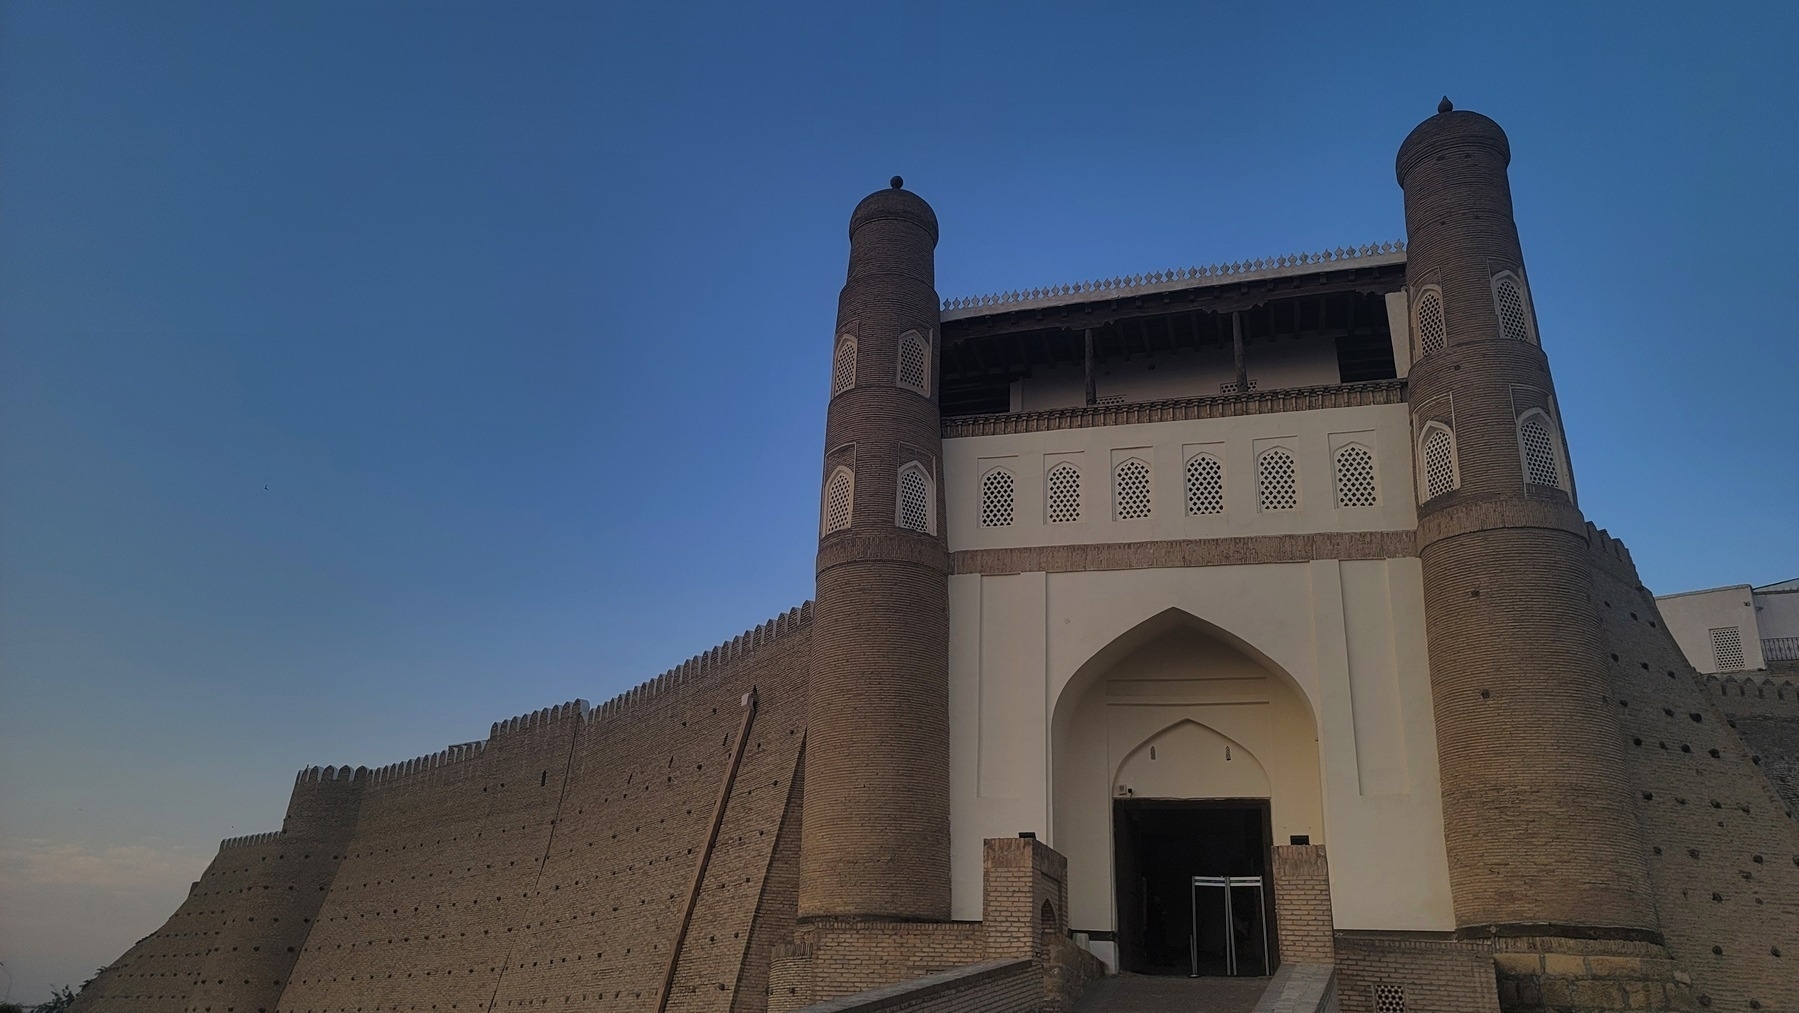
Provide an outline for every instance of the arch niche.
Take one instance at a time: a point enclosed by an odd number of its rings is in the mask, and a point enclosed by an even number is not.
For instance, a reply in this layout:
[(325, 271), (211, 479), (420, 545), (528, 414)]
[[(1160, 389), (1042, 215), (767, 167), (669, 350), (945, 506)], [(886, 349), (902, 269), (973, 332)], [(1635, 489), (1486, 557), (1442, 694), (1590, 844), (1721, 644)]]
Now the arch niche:
[[(1053, 845), (1068, 857), (1069, 899), (1068, 923), (1075, 932), (1120, 933), (1115, 821), (1121, 811), (1230, 809), (1262, 811), (1258, 838), (1265, 844), (1286, 844), (1296, 835), (1324, 844), (1316, 717), (1302, 689), (1288, 673), (1241, 637), (1180, 609), (1168, 609), (1115, 638), (1079, 668), (1057, 697), (1051, 720)], [(1116, 964), (1116, 949), (1102, 942), (1094, 948)]]

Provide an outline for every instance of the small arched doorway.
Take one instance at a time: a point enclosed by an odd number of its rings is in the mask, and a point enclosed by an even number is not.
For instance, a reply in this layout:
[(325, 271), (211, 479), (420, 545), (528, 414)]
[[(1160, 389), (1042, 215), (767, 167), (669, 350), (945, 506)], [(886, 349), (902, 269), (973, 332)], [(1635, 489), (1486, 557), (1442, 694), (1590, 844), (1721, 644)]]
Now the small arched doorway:
[[(1172, 609), (1121, 636), (1084, 666), (1056, 701), (1052, 733), (1056, 846), (1069, 858), (1070, 926), (1097, 941), (1096, 951), (1116, 968), (1149, 974), (1225, 973), (1233, 964), (1238, 974), (1260, 974), (1275, 964), (1270, 847), (1299, 840), (1323, 844), (1316, 722), (1309, 702), (1290, 676), (1248, 645), (1184, 612)], [(1224, 886), (1196, 887), (1195, 878), (1233, 880), (1228, 901)]]

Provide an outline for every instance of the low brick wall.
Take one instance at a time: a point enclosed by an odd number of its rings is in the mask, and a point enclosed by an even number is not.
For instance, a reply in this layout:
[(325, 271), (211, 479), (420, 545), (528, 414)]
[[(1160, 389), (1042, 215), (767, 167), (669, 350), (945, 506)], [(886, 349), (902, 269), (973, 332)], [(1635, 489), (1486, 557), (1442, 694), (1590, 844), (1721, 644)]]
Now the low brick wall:
[(908, 981), (822, 1002), (806, 1007), (801, 1013), (873, 1013), (877, 1011), (931, 1011), (935, 1013), (1027, 1013), (1038, 1008), (1042, 1001), (1042, 981), (1029, 959), (987, 960)]

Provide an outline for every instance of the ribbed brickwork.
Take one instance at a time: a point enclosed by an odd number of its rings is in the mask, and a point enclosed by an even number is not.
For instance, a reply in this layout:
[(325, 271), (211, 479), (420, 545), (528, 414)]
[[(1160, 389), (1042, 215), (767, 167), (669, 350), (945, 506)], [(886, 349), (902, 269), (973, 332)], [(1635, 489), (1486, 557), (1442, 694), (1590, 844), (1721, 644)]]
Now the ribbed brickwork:
[(1524, 275), (1507, 178), (1509, 146), (1498, 125), (1479, 114), (1446, 111), (1422, 123), (1403, 144), (1397, 161), (1408, 225), (1408, 287), (1441, 286), (1448, 346), (1418, 359), (1409, 377), (1415, 424), (1447, 414), (1454, 426), (1461, 487), (1420, 506), (1420, 550), (1450, 874), (1457, 921), (1464, 929), (1543, 924), (1653, 933), (1656, 924), (1614, 715), (1602, 703), (1607, 686), (1580, 516), (1565, 491), (1526, 483), (1516, 427), (1519, 410), (1555, 407), (1547, 360), (1534, 342), (1503, 336), (1492, 288), (1497, 271)]
[(1281, 845), (1272, 847), (1271, 873), (1275, 902), (1277, 943), (1280, 963), (1331, 964), (1334, 958), (1334, 929), (1327, 859), (1322, 845)]
[[(819, 545), (799, 904), (801, 918), (846, 917), (941, 919), (949, 916), (947, 654), (947, 556), (940, 519), (932, 533), (898, 527), (897, 477), (900, 466), (916, 462), (932, 480), (934, 517), (942, 518), (940, 422), (935, 395), (939, 303), (934, 288), (935, 215), (921, 199), (897, 187), (875, 193), (860, 203), (851, 218), (849, 276), (840, 296), (836, 335), (856, 337), (856, 384), (833, 397), (827, 413), (823, 482), (840, 467), (854, 470), (854, 507), (847, 529), (824, 535)], [(901, 336), (914, 331), (929, 345), (928, 393), (922, 394), (899, 383)]]

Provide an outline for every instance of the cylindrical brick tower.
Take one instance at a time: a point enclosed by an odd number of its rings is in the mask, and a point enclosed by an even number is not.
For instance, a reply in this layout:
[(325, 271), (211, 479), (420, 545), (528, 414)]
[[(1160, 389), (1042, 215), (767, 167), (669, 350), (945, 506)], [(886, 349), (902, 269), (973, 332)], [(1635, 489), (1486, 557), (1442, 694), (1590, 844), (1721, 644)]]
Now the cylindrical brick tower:
[(892, 187), (864, 198), (851, 215), (848, 278), (841, 292), (833, 348), (832, 394), (826, 420), (803, 809), (799, 917), (860, 917), (943, 920), (950, 916), (947, 677), (947, 551), (941, 524), (941, 443), (937, 385), (940, 304), (934, 288), (934, 250), (939, 231), (933, 210), (895, 177)]
[(1549, 366), (1538, 340), (1508, 186), (1509, 142), (1499, 126), (1483, 115), (1451, 109), (1447, 100), (1403, 142), (1396, 161), (1407, 221), (1407, 286), (1413, 313), (1414, 364), (1408, 377), (1418, 471), (1420, 550), (1447, 847), (1456, 920), (1462, 933), (1654, 939), (1656, 923), (1616, 716), (1603, 698), (1610, 691), (1585, 548), (1586, 529), (1576, 502)]

